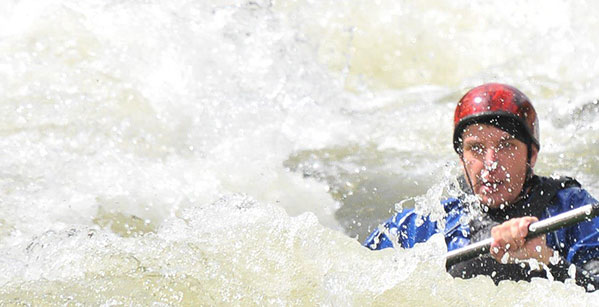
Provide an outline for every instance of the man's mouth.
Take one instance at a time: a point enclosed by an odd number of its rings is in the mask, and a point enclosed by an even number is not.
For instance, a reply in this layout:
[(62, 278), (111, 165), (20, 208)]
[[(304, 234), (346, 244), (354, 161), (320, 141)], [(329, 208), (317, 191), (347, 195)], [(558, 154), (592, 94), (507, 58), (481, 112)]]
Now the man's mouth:
[(480, 192), (484, 194), (488, 194), (494, 192), (496, 192), (503, 183), (503, 181), (485, 181), (487, 182), (482, 182), (481, 186), (481, 190)]

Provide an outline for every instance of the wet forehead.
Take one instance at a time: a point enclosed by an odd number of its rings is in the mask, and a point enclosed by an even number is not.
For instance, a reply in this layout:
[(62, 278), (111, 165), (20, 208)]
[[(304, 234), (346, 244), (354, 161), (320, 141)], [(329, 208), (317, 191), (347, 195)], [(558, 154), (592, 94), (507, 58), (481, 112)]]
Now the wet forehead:
[(496, 127), (492, 125), (482, 124), (474, 124), (469, 126), (465, 129), (463, 134), (464, 142), (479, 141), (483, 141), (490, 140), (488, 141), (499, 140), (505, 140), (514, 139), (513, 135)]

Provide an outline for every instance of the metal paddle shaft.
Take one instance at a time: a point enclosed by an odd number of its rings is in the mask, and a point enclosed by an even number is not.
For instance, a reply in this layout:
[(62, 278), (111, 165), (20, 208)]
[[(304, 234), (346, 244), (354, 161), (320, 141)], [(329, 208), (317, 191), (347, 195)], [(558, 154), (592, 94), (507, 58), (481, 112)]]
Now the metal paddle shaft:
[[(599, 203), (583, 206), (548, 218), (531, 224), (528, 228), (529, 232), (526, 238), (533, 238), (564, 227), (574, 225), (585, 220), (590, 220), (599, 215)], [(448, 252), (445, 257), (446, 259), (446, 267), (448, 268), (463, 261), (471, 259), (488, 252), (493, 241), (492, 237), (484, 240), (474, 243), (465, 247)]]

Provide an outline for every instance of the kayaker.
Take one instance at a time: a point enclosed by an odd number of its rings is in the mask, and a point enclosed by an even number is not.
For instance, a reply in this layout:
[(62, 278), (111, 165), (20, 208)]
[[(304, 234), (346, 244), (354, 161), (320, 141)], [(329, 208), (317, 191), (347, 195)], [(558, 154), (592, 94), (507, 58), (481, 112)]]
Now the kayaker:
[(538, 120), (536, 111), (528, 98), (519, 90), (509, 85), (490, 83), (473, 88), (461, 98), (455, 110), (453, 144), (464, 173), (457, 179), (463, 193), (461, 197), (449, 199), (443, 202), (446, 215), (442, 223), (417, 214), (411, 209), (403, 210), (387, 221), (371, 234), (364, 243), (366, 247), (375, 250), (391, 247), (412, 248), (414, 244), (426, 241), (433, 235), (440, 232), (444, 234), (448, 250), (453, 250), (489, 237), (493, 238), (490, 253), (452, 266), (447, 271), (454, 277), (469, 278), (479, 275), (489, 275), (497, 284), (502, 280), (530, 280), (534, 277), (552, 278), (561, 281), (572, 278), (589, 292), (599, 288), (599, 218), (584, 222), (529, 240), (525, 239), (530, 223), (597, 201), (576, 181), (570, 177), (555, 178), (536, 176), (533, 170), (540, 149)]

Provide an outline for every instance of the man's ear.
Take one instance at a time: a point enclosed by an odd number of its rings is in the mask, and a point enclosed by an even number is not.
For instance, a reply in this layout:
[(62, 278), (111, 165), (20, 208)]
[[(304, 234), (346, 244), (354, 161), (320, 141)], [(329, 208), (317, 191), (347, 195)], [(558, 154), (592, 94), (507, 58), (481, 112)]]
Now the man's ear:
[(533, 168), (534, 168), (537, 158), (538, 153), (538, 149), (534, 146), (531, 146), (532, 150), (531, 158), (530, 163), (530, 167)]

